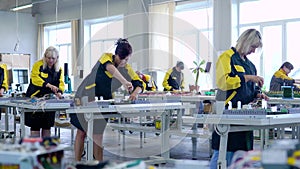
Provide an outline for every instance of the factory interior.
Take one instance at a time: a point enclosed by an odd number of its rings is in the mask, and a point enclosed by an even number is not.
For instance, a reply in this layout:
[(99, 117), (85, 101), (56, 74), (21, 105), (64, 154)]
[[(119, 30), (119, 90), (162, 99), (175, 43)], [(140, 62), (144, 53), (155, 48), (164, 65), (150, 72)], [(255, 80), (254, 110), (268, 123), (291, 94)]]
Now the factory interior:
[(300, 62), (297, 42), (300, 37), (300, 17), (298, 0), (102, 0), (0, 0), (0, 37), (2, 41), (0, 48), (0, 169), (103, 169), (239, 169), (293, 169), (300, 168), (300, 106)]

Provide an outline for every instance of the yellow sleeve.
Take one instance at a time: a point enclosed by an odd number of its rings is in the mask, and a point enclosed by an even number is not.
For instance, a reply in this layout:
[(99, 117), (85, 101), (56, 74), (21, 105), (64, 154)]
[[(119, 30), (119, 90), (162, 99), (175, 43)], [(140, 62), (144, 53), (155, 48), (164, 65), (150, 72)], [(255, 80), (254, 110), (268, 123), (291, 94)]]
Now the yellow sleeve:
[(3, 68), (4, 74), (4, 78), (2, 83), (2, 87), (4, 87), (7, 92), (8, 88), (8, 78), (7, 65), (5, 64), (1, 64), (1, 68)]
[(274, 74), (275, 77), (280, 78), (284, 80), (293, 80), (293, 78), (287, 76), (283, 71), (284, 70), (279, 69), (281, 70), (276, 71)]
[[(113, 54), (111, 53), (105, 53), (102, 55), (101, 56), (98, 61), (99, 61), (101, 65), (103, 65), (107, 63), (108, 62), (112, 64), (113, 64)], [(105, 73), (109, 78), (112, 78), (113, 76), (110, 72), (106, 70)], [(106, 65), (105, 66), (106, 68)]]
[(216, 84), (218, 88), (224, 91), (228, 90), (235, 89), (239, 88), (241, 85), (241, 81), (240, 77), (236, 75), (237, 76), (230, 77), (229, 75), (231, 72), (231, 65), (230, 60), (231, 62), (231, 56), (235, 53), (231, 50), (228, 50), (219, 56), (219, 57), (216, 64)]
[(63, 91), (61, 92), (63, 93), (65, 89), (64, 78), (64, 73), (61, 67), (60, 66), (61, 75), (60, 73), (59, 84), (59, 90)]
[(171, 87), (168, 83), (168, 79), (169, 79), (173, 69), (172, 67), (171, 69), (169, 69), (166, 73), (162, 84), (164, 88), (168, 90), (168, 91), (171, 90), (172, 86)]
[(35, 63), (34, 64), (32, 68), (31, 74), (30, 78), (31, 76), (31, 80), (33, 84), (33, 85), (41, 87), (43, 87), (43, 86), (45, 82), (39, 75), (41, 74), (40, 69), (40, 68), (43, 64), (43, 62), (44, 61), (40, 60)]

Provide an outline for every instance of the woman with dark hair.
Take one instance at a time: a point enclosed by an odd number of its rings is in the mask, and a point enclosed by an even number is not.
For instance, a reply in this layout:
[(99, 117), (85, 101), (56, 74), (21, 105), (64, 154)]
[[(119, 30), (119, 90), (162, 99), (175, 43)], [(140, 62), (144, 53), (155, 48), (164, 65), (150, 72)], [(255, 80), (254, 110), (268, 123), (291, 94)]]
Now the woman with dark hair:
[(288, 76), (288, 75), (294, 67), (293, 66), (290, 62), (284, 62), (280, 68), (276, 71), (272, 77), (270, 84), (270, 91), (281, 91), (281, 86), (294, 86), (294, 90), (299, 91), (300, 89), (296, 85), (295, 87), (294, 83), (299, 84), (300, 84), (300, 80), (294, 79)]
[[(83, 81), (78, 88), (75, 94), (75, 99), (80, 101), (82, 97), (87, 97), (89, 102), (94, 101), (95, 97), (102, 98), (105, 100), (113, 99), (113, 92), (117, 89), (122, 86), (130, 93), (129, 100), (136, 100), (138, 94), (144, 90), (145, 84), (139, 77), (127, 62), (130, 58), (132, 53), (132, 48), (127, 39), (120, 39), (116, 42), (117, 48), (116, 46), (115, 54), (109, 53), (104, 53), (97, 62), (93, 68), (91, 72)], [(71, 114), (71, 123), (78, 129), (76, 135), (74, 148), (75, 152), (75, 160), (80, 162), (84, 146), (84, 140), (86, 136), (87, 128), (87, 123), (82, 114)], [(106, 119), (99, 119), (94, 121), (94, 125), (93, 138), (94, 142), (93, 145), (94, 157), (96, 160), (103, 161), (103, 150), (102, 143), (104, 130), (107, 122)]]
[[(64, 90), (64, 86), (63, 75), (62, 69), (59, 64), (59, 54), (58, 50), (54, 47), (50, 46), (46, 50), (42, 59), (35, 62), (33, 66), (31, 71), (30, 82), (29, 86), (26, 92), (26, 96), (31, 98), (36, 97), (41, 98), (48, 94), (55, 94), (57, 98), (62, 98), (62, 94)], [(50, 129), (54, 124), (55, 116), (55, 112), (25, 112), (25, 125), (29, 126), (31, 131), (31, 136), (36, 137), (41, 137), (39, 136), (45, 137), (50, 136)], [(42, 129), (41, 132), (43, 134), (40, 134), (40, 129)]]
[(164, 79), (162, 84), (164, 88), (164, 91), (179, 91), (184, 89), (184, 75), (182, 71), (184, 70), (184, 63), (181, 61), (177, 61), (177, 62), (176, 66), (173, 67), (168, 70), (165, 74)]

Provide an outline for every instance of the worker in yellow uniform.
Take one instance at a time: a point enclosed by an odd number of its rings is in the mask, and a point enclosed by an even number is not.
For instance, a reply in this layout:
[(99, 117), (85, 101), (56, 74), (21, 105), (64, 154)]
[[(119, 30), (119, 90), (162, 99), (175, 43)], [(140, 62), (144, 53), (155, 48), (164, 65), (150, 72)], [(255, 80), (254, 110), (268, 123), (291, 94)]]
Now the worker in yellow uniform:
[[(4, 92), (8, 90), (8, 84), (7, 69), (7, 65), (3, 63), (1, 63), (0, 66), (0, 97), (2, 97)], [(0, 62), (2, 62), (2, 55), (0, 52)], [(1, 121), (1, 117), (0, 115), (0, 119)]]
[(270, 84), (270, 91), (281, 91), (281, 87), (284, 86), (293, 86), (295, 91), (300, 91), (300, 88), (294, 84), (300, 84), (300, 80), (298, 79), (294, 79), (288, 76), (289, 73), (294, 69), (293, 65), (289, 62), (284, 62), (280, 68), (276, 71), (272, 77)]
[[(3, 96), (3, 93), (8, 90), (8, 82), (7, 69), (7, 65), (3, 63), (1, 63), (0, 66), (0, 97)], [(0, 62), (2, 62), (2, 54), (0, 54)]]
[(139, 72), (141, 71), (136, 71), (136, 72), (139, 76), (141, 80), (143, 80), (146, 84), (146, 91), (157, 91), (157, 86), (155, 82), (150, 75)]
[[(113, 93), (122, 86), (130, 93), (128, 100), (133, 101), (137, 99), (139, 93), (143, 91), (146, 85), (144, 83), (138, 76), (132, 68), (128, 62), (131, 57), (132, 51), (132, 47), (128, 40), (120, 38), (116, 43), (115, 54), (111, 53), (104, 53), (99, 59), (91, 71), (80, 84), (75, 94), (75, 101), (76, 105), (84, 104), (81, 102), (82, 98), (86, 97), (88, 102), (91, 102), (95, 100), (95, 97), (99, 99), (108, 100), (113, 98)], [(77, 114), (70, 114), (71, 122), (77, 129), (74, 147), (75, 160), (80, 162), (84, 147), (84, 141), (87, 135), (87, 130), (88, 126), (83, 114), (79, 113)], [(107, 119), (94, 119), (93, 138), (93, 153), (95, 160), (103, 161), (103, 145), (102, 145), (104, 133), (105, 128), (107, 123)]]
[(164, 91), (176, 91), (183, 90), (184, 88), (184, 75), (182, 71), (183, 69), (184, 71), (184, 63), (182, 61), (178, 61), (175, 67), (170, 68), (166, 73), (162, 84), (164, 88)]
[[(62, 94), (64, 90), (65, 84), (64, 85), (63, 71), (59, 64), (59, 54), (58, 50), (54, 47), (50, 46), (46, 50), (42, 59), (35, 62), (33, 66), (31, 71), (30, 82), (29, 86), (26, 92), (26, 97), (35, 98), (35, 97), (40, 98), (44, 97), (52, 94), (58, 99), (62, 98)], [(50, 132), (50, 128), (54, 126), (55, 116), (55, 111), (51, 112), (25, 112), (25, 125), (29, 126), (31, 131), (31, 137), (49, 137), (51, 133)]]

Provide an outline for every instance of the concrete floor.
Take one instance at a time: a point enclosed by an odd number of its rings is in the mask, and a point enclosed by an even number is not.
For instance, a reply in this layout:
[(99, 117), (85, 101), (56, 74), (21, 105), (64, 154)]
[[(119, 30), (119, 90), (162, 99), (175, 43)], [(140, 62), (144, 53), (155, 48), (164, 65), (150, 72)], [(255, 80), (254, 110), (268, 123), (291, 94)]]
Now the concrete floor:
[[(146, 133), (146, 137), (142, 143), (142, 147), (140, 147), (140, 132), (133, 132), (125, 131), (125, 150), (123, 149), (122, 142), (123, 137), (118, 130), (113, 130), (111, 127), (107, 126), (104, 135), (103, 146), (104, 144), (104, 161), (107, 161), (115, 163), (119, 163), (132, 160), (140, 159), (145, 160), (149, 160), (151, 156), (159, 156), (161, 149), (161, 136), (153, 132)], [(189, 137), (182, 137), (174, 135), (170, 135), (170, 143), (171, 147), (170, 152), (170, 158), (175, 159), (184, 159), (202, 161), (210, 161), (209, 139), (197, 138), (197, 146), (195, 156), (193, 156), (192, 139)], [(61, 144), (70, 147), (64, 151), (64, 160), (70, 163), (74, 162), (74, 155), (73, 146), (71, 142), (75, 140), (71, 136), (71, 130), (62, 128), (60, 130), (60, 136)], [(2, 114), (0, 129), (3, 130), (4, 128), (4, 119)], [(12, 129), (13, 119), (11, 115), (9, 118), (10, 130)], [(255, 149), (259, 149), (259, 141), (255, 141)], [(86, 155), (82, 158), (82, 162), (86, 162)], [(52, 135), (56, 134), (54, 128), (52, 128)], [(28, 136), (29, 132), (29, 128), (26, 127), (26, 132)], [(208, 131), (199, 128), (199, 132)], [(17, 131), (19, 131), (19, 124), (17, 124)], [(185, 127), (185, 129), (190, 129), (190, 127)], [(19, 138), (19, 133), (17, 133), (17, 138)], [(76, 134), (76, 128), (73, 133)]]
[[(140, 132), (133, 132), (125, 131), (125, 150), (123, 150), (122, 141), (123, 136), (119, 134), (119, 131), (113, 129), (108, 126), (105, 131), (103, 143), (104, 147), (104, 160), (116, 163), (120, 163), (126, 161), (138, 159), (147, 160), (152, 156), (159, 156), (161, 149), (160, 142), (161, 136), (153, 132), (147, 133), (145, 138), (142, 143), (142, 149), (140, 146)], [(187, 159), (202, 160), (209, 161), (209, 143), (208, 139), (203, 139), (197, 138), (197, 144), (196, 155), (193, 159), (192, 141), (190, 137), (182, 137), (171, 135), (170, 140), (171, 149), (170, 150), (170, 157), (174, 159)], [(72, 139), (71, 136), (71, 130), (62, 128), (60, 130), (60, 136), (61, 144), (71, 147), (64, 151), (64, 157), (66, 161), (70, 162), (74, 162), (74, 157), (73, 146), (71, 143)], [(13, 117), (9, 115), (9, 129), (12, 130), (13, 128)], [(2, 114), (0, 129), (3, 130), (4, 128), (4, 115)], [(26, 127), (26, 135), (30, 134), (29, 128)], [(56, 134), (55, 133), (54, 127), (51, 131), (52, 135)], [(82, 159), (83, 162), (86, 162), (86, 154)], [(19, 131), (19, 124), (17, 124), (17, 131)], [(19, 138), (19, 133), (17, 133), (17, 138)], [(74, 132), (76, 134), (76, 128)]]
[[(142, 148), (140, 145), (140, 132), (133, 132), (125, 131), (125, 151), (123, 148), (123, 135), (119, 135), (119, 131), (111, 129), (110, 127), (107, 127), (104, 134), (104, 138), (103, 142), (104, 148), (104, 160), (107, 160), (115, 162), (120, 162), (137, 159), (142, 159), (146, 160), (153, 156), (159, 156), (161, 149), (160, 142), (161, 136), (154, 133), (146, 133), (146, 138), (142, 142)], [(170, 157), (176, 159), (188, 159), (205, 160), (209, 160), (209, 143), (208, 139), (197, 139), (197, 145), (196, 156), (193, 158), (192, 141), (190, 137), (181, 137), (172, 135), (170, 138), (170, 143), (171, 147), (170, 152)], [(61, 129), (61, 143), (65, 145), (70, 145), (71, 132), (67, 129)], [(74, 160), (74, 155), (72, 150), (67, 150), (69, 151), (65, 151), (65, 157), (71, 160)], [(85, 162), (86, 155), (81, 159)]]

